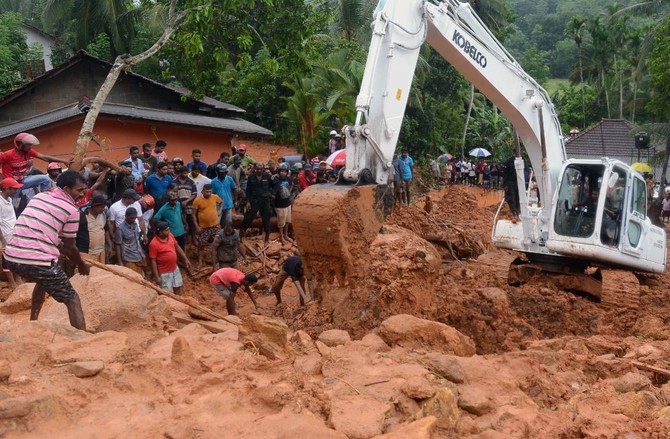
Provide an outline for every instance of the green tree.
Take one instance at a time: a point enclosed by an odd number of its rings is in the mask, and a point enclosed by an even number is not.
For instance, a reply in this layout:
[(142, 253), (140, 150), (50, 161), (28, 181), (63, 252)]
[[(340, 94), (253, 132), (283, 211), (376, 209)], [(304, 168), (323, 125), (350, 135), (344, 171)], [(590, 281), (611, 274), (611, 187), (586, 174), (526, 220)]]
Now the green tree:
[(317, 155), (322, 147), (318, 141), (317, 133), (320, 127), (329, 116), (329, 112), (324, 108), (318, 80), (314, 77), (308, 78), (297, 78), (290, 82), (283, 84), (288, 87), (293, 93), (290, 97), (285, 98), (288, 108), (282, 115), (292, 121), (295, 125), (297, 129), (298, 137), (302, 151), (310, 157)]
[(46, 30), (56, 35), (65, 35), (71, 45), (77, 48), (85, 48), (90, 44), (96, 42), (99, 34), (104, 33), (108, 36), (111, 43), (112, 57), (121, 54), (130, 53), (130, 48), (141, 18), (145, 10), (137, 5), (131, 0), (46, 0), (42, 14), (42, 20)]
[(25, 41), (26, 37), (21, 28), (21, 24), (23, 20), (20, 14), (13, 12), (7, 12), (0, 15), (0, 96), (4, 95), (22, 83), (26, 80), (26, 72), (25, 68), (27, 60), (26, 55), (28, 48)]
[(582, 108), (582, 120), (581, 127), (583, 130), (586, 126), (585, 100), (584, 83), (583, 63), (582, 58), (582, 44), (583, 40), (582, 35), (582, 31), (587, 21), (588, 20), (582, 17), (574, 16), (570, 19), (567, 29), (572, 35), (578, 50), (579, 79)]

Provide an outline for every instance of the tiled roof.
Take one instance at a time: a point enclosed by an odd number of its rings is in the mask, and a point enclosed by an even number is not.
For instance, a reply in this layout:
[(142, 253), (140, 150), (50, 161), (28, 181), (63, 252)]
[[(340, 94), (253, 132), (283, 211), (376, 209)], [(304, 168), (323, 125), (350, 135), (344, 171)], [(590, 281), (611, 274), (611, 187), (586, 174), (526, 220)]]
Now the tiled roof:
[[(161, 110), (117, 104), (105, 103), (102, 108), (100, 114), (126, 117), (138, 119), (211, 128), (256, 135), (270, 136), (274, 133), (269, 130), (244, 120), (235, 118), (225, 118), (206, 116), (188, 113)], [(72, 106), (65, 107), (32, 117), (0, 128), (0, 140), (14, 135), (56, 122), (83, 115), (74, 102)]]
[(565, 146), (567, 157), (585, 159), (606, 157), (615, 158), (630, 164), (637, 161), (639, 151), (641, 158), (645, 159), (656, 152), (654, 146), (649, 150), (639, 150), (635, 148), (635, 139), (631, 131), (637, 127), (634, 123), (621, 119), (602, 119), (600, 122), (580, 132), (566, 142)]

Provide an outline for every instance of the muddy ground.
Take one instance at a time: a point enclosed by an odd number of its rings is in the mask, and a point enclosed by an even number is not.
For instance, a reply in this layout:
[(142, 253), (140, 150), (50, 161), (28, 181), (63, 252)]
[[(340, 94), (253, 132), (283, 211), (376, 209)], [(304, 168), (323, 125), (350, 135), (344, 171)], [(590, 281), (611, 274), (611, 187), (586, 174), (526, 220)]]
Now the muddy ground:
[[(670, 331), (670, 275), (640, 275), (641, 297), (638, 311), (610, 310), (591, 298), (570, 293), (542, 280), (516, 288), (506, 284), (504, 267), (512, 254), (491, 247), (491, 228), (501, 194), (458, 186), (444, 187), (418, 199), (416, 205), (397, 207), (385, 222), (378, 237), (352, 257), (367, 267), (366, 275), (344, 284), (334, 282), (316, 286), (321, 303), (298, 307), (296, 290), (287, 282), (283, 290), (283, 304), (276, 308), (274, 296), (265, 295), (285, 257), (298, 252), (296, 246), (275, 244), (258, 258), (250, 256), (240, 263), (243, 270), (257, 270), (261, 280), (254, 290), (263, 308), (259, 317), (244, 294), (238, 298), (242, 326), (221, 321), (208, 323), (188, 316), (188, 307), (113, 274), (94, 269), (89, 278), (74, 277), (93, 335), (70, 328), (62, 305), (49, 301), (38, 322), (28, 322), (30, 287), (0, 291), (0, 437), (101, 438), (297, 438), (670, 438)], [(186, 280), (185, 296), (225, 316), (225, 305), (203, 278)], [(247, 245), (260, 249), (261, 237), (252, 237)]]

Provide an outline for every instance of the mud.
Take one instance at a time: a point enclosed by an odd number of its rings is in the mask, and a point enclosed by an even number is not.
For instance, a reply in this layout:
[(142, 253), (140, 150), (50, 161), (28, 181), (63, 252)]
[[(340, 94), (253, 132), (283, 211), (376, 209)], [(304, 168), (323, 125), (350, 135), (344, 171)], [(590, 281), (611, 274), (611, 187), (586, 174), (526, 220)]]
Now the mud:
[[(92, 297), (102, 290), (135, 297), (134, 310), (109, 323), (101, 320), (99, 333), (89, 334), (74, 330), (58, 315), (29, 323), (27, 310), (0, 315), (0, 436), (9, 438), (132, 437), (142, 438), (295, 437), (352, 438), (396, 437), (409, 438), (670, 438), (670, 308), (670, 275), (636, 275), (640, 281), (640, 305), (625, 315), (588, 297), (575, 295), (540, 279), (520, 287), (507, 286), (505, 268), (512, 254), (492, 248), (489, 237), (499, 195), (472, 188), (450, 187), (430, 193), (429, 213), (422, 197), (415, 206), (397, 208), (370, 241), (348, 247), (351, 264), (365, 264), (367, 271), (342, 285), (320, 278), (320, 303), (299, 307), (295, 288), (287, 281), (282, 292), (283, 305), (276, 307), (274, 297), (265, 295), (284, 259), (298, 250), (290, 244), (262, 258), (246, 257), (239, 269), (258, 272), (261, 280), (255, 289), (264, 316), (288, 324), (287, 359), (271, 360), (261, 354), (265, 347), (240, 343), (236, 326), (219, 321), (215, 334), (199, 324), (177, 323), (170, 313), (185, 314), (184, 306), (93, 271), (93, 279), (78, 285)], [(186, 280), (185, 296), (225, 315), (225, 304), (204, 278)], [(346, 330), (351, 337), (322, 343), (317, 338), (327, 329)], [(244, 293), (236, 298), (243, 322), (255, 310)], [(246, 245), (261, 248), (262, 236), (250, 237)], [(328, 239), (320, 235), (314, 247)], [(114, 310), (96, 313), (100, 319)]]

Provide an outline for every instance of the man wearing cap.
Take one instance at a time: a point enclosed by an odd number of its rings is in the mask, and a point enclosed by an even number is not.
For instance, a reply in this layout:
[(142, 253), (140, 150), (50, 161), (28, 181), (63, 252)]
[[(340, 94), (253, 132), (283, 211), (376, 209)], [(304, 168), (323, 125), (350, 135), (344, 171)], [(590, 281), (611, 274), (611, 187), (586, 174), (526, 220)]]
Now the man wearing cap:
[[(17, 182), (11, 176), (0, 180), (0, 256), (13, 236), (16, 221), (16, 216), (13, 204), (12, 199), (22, 185)], [(16, 288), (17, 284), (11, 271), (6, 271), (9, 284), (12, 289)], [(2, 267), (7, 268), (3, 258)]]
[(241, 285), (245, 290), (255, 307), (257, 312), (260, 312), (261, 308), (256, 301), (249, 286), (257, 282), (257, 276), (253, 273), (246, 275), (242, 272), (234, 268), (225, 267), (215, 271), (209, 279), (211, 285), (226, 301), (227, 310), (229, 315), (237, 315), (236, 303), (234, 299), (238, 289)]
[(246, 203), (244, 199), (247, 181), (247, 171), (241, 166), (242, 160), (239, 156), (233, 156), (233, 165), (228, 167), (228, 174), (235, 182), (237, 189), (234, 198), (234, 204), (237, 208), (237, 212), (244, 213), (244, 206)]
[(116, 252), (118, 264), (129, 268), (138, 273), (144, 275), (144, 270), (146, 266), (145, 255), (142, 245), (141, 239), (142, 237), (141, 232), (137, 224), (138, 212), (134, 207), (128, 207), (125, 212), (124, 220), (116, 229), (114, 236), (114, 240), (117, 250)]
[(265, 244), (269, 244), (270, 226), (270, 219), (273, 213), (272, 206), (272, 202), (274, 194), (273, 189), (274, 184), (271, 174), (264, 169), (264, 164), (260, 162), (256, 162), (254, 166), (254, 173), (250, 175), (247, 183), (246, 194), (246, 200), (250, 205), (248, 210), (245, 214), (240, 230), (241, 237), (244, 237), (247, 229), (251, 224), (257, 213), (260, 213), (265, 233)]
[(142, 208), (139, 202), (140, 198), (139, 194), (133, 189), (128, 189), (124, 191), (120, 200), (112, 204), (109, 209), (109, 229), (113, 236), (115, 236), (116, 230), (124, 221), (126, 216), (126, 211), (129, 207), (133, 207), (135, 209), (136, 217), (139, 216), (138, 222), (140, 231), (141, 231), (146, 245), (146, 225), (142, 217)]
[(220, 222), (221, 226), (228, 224), (232, 224), (233, 197), (237, 187), (232, 177), (228, 176), (228, 166), (222, 163), (217, 165), (217, 177), (212, 182), (212, 189), (213, 193), (219, 196), (223, 201), (223, 208)]
[(76, 245), (82, 255), (86, 254), (95, 260), (103, 264), (106, 262), (105, 249), (106, 242), (111, 248), (113, 244), (109, 232), (109, 227), (105, 213), (106, 203), (106, 198), (102, 195), (96, 195), (91, 200), (90, 205), (81, 209), (80, 214), (79, 226), (76, 238)]
[(241, 158), (241, 165), (245, 170), (251, 165), (257, 163), (253, 158), (246, 154), (247, 152), (247, 146), (244, 144), (242, 144), (237, 147), (237, 153), (229, 159), (228, 166), (233, 165), (235, 156)]
[(56, 162), (50, 162), (47, 167), (47, 174), (52, 181), (55, 186), (55, 182), (56, 183), (58, 176), (62, 173), (62, 169), (60, 163)]
[(14, 137), (14, 148), (8, 150), (4, 152), (0, 153), (0, 164), (2, 164), (2, 176), (5, 178), (10, 177), (15, 179), (19, 183), (23, 185), (21, 190), (26, 192), (26, 194), (30, 199), (35, 192), (26, 190), (29, 189), (39, 187), (39, 191), (43, 192), (52, 187), (52, 180), (46, 175), (36, 175), (26, 176), (29, 161), (35, 158), (48, 162), (58, 162), (68, 165), (70, 161), (57, 157), (40, 153), (33, 149), (33, 145), (37, 145), (41, 142), (33, 135), (28, 133), (21, 133)]
[(288, 235), (288, 230), (292, 220), (292, 211), (291, 213), (293, 199), (292, 197), (293, 187), (291, 179), (289, 176), (289, 167), (287, 163), (281, 163), (278, 168), (278, 174), (273, 176), (274, 186), (274, 206), (277, 218), (277, 225), (280, 236), (280, 240), (282, 244), (288, 241), (292, 242), (292, 240)]
[(196, 148), (192, 150), (192, 161), (187, 164), (187, 168), (192, 169), (193, 167), (197, 167), (200, 169), (200, 173), (204, 175), (207, 171), (207, 166), (205, 162), (201, 161), (201, 157), (202, 153), (201, 150)]
[(74, 202), (87, 190), (85, 180), (79, 172), (66, 171), (59, 176), (56, 187), (51, 191), (38, 194), (33, 198), (17, 221), (13, 236), (6, 249), (4, 255), (8, 268), (24, 278), (35, 283), (32, 295), (31, 313), (30, 320), (37, 320), (47, 293), (57, 301), (66, 305), (71, 325), (82, 330), (86, 329), (84, 315), (79, 297), (70, 282), (65, 272), (58, 263), (59, 256), (63, 255), (76, 265), (80, 274), (89, 275), (89, 266), (84, 263), (75, 244), (76, 235), (78, 230), (80, 213)]
[(162, 206), (154, 216), (154, 221), (163, 221), (167, 222), (170, 228), (170, 231), (181, 248), (185, 250), (185, 244), (186, 232), (184, 218), (184, 212), (177, 193), (169, 192), (167, 198), (167, 203)]
[[(172, 163), (175, 175), (180, 175), (181, 173), (182, 168), (185, 168), (183, 159), (180, 157), (175, 157), (172, 161)], [(188, 168), (186, 168), (187, 170), (188, 172)]]
[(333, 154), (338, 148), (338, 141), (336, 137), (337, 135), (337, 131), (333, 130), (330, 131), (330, 136), (328, 148), (330, 154)]
[(314, 176), (312, 173), (312, 166), (309, 164), (305, 164), (302, 171), (298, 175), (298, 182), (301, 191), (305, 190), (308, 187), (314, 183)]
[(155, 280), (164, 290), (180, 295), (183, 283), (183, 279), (177, 264), (178, 259), (181, 259), (189, 273), (191, 272), (191, 264), (186, 255), (177, 242), (175, 238), (170, 231), (169, 224), (165, 221), (158, 221), (156, 224), (156, 235), (149, 245), (149, 256), (151, 263), (151, 268)]

